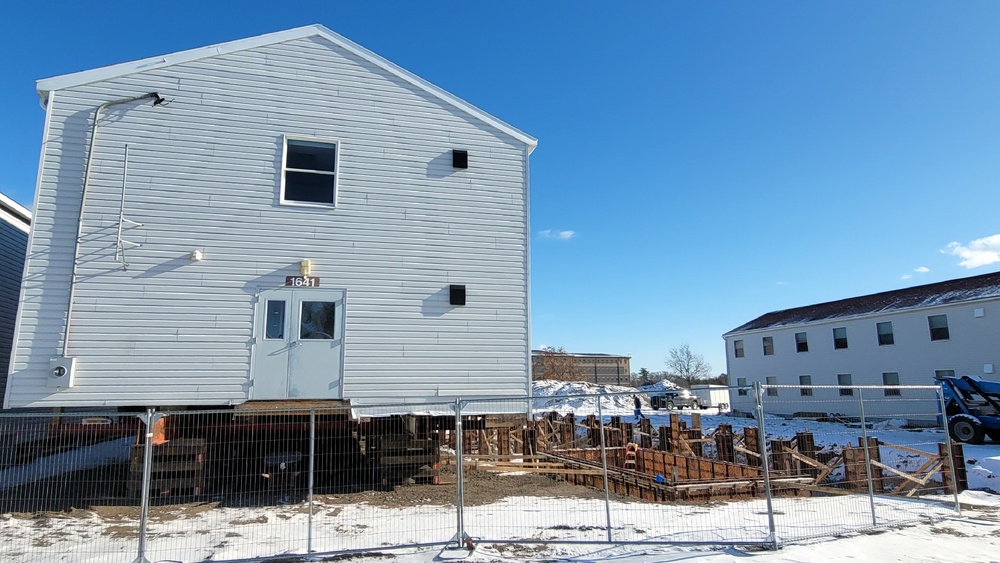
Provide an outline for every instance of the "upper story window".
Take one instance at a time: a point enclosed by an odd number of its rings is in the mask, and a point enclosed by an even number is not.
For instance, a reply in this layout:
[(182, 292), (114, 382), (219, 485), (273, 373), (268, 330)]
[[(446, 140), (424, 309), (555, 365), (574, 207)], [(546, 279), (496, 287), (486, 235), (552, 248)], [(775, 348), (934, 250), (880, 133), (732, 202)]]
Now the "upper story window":
[(932, 341), (949, 339), (949, 331), (947, 319), (947, 315), (934, 315), (928, 317), (929, 328), (930, 332), (930, 338)]
[(894, 335), (891, 321), (889, 322), (881, 322), (877, 323), (877, 330), (878, 344), (881, 346), (894, 344)]
[(765, 356), (774, 354), (773, 337), (763, 337), (762, 341), (763, 345), (763, 353)]
[(846, 327), (833, 328), (834, 346), (835, 349), (844, 349), (848, 348), (847, 332)]
[(733, 340), (734, 351), (734, 355), (736, 358), (740, 358), (744, 357), (744, 353), (743, 340)]
[(798, 352), (808, 352), (808, 347), (807, 334), (804, 332), (800, 332), (795, 334), (796, 350)]
[(337, 142), (286, 138), (282, 172), (281, 203), (335, 207), (337, 194), (338, 158), (339, 146)]

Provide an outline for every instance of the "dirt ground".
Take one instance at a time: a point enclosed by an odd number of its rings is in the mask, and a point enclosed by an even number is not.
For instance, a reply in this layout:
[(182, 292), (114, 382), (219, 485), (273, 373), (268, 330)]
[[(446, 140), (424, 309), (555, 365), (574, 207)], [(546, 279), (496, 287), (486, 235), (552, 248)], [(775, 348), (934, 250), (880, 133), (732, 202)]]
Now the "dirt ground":
[[(603, 492), (589, 487), (573, 485), (562, 480), (536, 474), (513, 475), (467, 469), (464, 474), (464, 505), (469, 506), (478, 506), (492, 503), (509, 496), (570, 497), (577, 498), (603, 498)], [(433, 485), (403, 485), (395, 487), (393, 491), (368, 491), (346, 494), (324, 495), (318, 496), (325, 504), (356, 504), (363, 503), (383, 507), (399, 507), (423, 505), (454, 506), (456, 499), (456, 483)], [(447, 470), (442, 470), (442, 477), (446, 479), (450, 476)]]
[[(464, 502), (466, 506), (478, 506), (492, 503), (511, 496), (565, 497), (582, 498), (603, 498), (603, 491), (583, 486), (573, 485), (557, 478), (535, 474), (504, 474), (469, 469), (464, 472)], [(442, 477), (446, 484), (434, 485), (427, 484), (399, 485), (390, 490), (370, 490), (358, 492), (314, 495), (317, 501), (326, 505), (367, 504), (382, 507), (403, 507), (423, 505), (455, 506), (457, 490), (454, 472), (445, 467), (442, 471)], [(128, 534), (138, 519), (140, 511), (138, 506), (94, 505), (84, 508), (74, 508), (63, 511), (43, 511), (28, 513), (10, 513), (7, 517), (26, 520), (33, 520), (37, 523), (54, 522), (63, 519), (89, 518), (95, 515), (105, 522), (122, 522), (122, 534)], [(158, 499), (149, 512), (152, 521), (168, 521), (181, 518), (189, 518), (223, 506), (246, 505), (229, 499), (186, 502)], [(302, 493), (298, 498), (300, 502), (287, 506), (292, 510), (307, 510)], [(624, 501), (635, 500), (623, 496)]]

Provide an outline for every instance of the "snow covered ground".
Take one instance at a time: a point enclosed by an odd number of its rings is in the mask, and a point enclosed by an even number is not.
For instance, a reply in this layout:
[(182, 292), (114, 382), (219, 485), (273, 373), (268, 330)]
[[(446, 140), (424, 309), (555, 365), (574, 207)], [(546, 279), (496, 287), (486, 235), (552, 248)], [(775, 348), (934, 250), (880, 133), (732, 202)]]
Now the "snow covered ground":
[[(460, 555), (472, 561), (516, 561), (530, 558), (617, 561), (677, 560), (682, 557), (708, 561), (728, 561), (737, 551), (708, 546), (671, 547), (628, 545), (617, 547), (557, 543), (571, 540), (602, 541), (607, 539), (603, 499), (585, 499), (509, 497), (498, 502), (465, 509), (465, 528), (478, 547), (473, 553), (447, 550), (452, 556)], [(921, 540), (934, 538), (939, 558), (919, 559), (920, 553), (911, 553), (909, 561), (937, 561), (946, 554), (962, 554), (959, 561), (981, 561), (975, 554), (985, 555), (1000, 546), (1000, 508), (968, 510), (960, 517), (941, 504), (888, 498), (877, 498), (877, 508), (887, 533), (854, 535), (839, 526), (825, 525), (825, 514), (846, 512), (848, 504), (868, 505), (867, 497), (852, 496), (815, 499), (785, 499), (775, 513), (779, 539), (832, 534), (851, 539), (795, 545), (778, 554), (755, 551), (753, 557), (762, 561), (825, 561), (845, 545), (859, 551), (884, 542), (891, 547), (902, 537)], [(305, 555), (308, 514), (298, 504), (278, 507), (220, 508), (193, 513), (180, 511), (168, 519), (162, 510), (151, 526), (147, 555), (151, 561), (181, 561), (232, 560), (268, 554)], [(765, 500), (697, 505), (654, 505), (616, 501), (611, 503), (612, 539), (619, 542), (766, 542), (768, 531)], [(95, 514), (57, 517), (43, 523), (34, 518), (6, 518), (1, 527), (5, 541), (1, 561), (126, 562), (135, 557), (134, 522), (123, 520), (108, 522)], [(320, 502), (315, 513), (314, 550), (323, 552), (378, 548), (380, 539), (389, 545), (449, 540), (455, 532), (455, 509), (445, 506), (380, 507)], [(439, 548), (404, 551), (401, 560), (433, 561), (442, 554)], [(488, 538), (529, 539), (535, 544), (492, 543)], [(917, 521), (915, 528), (899, 527)], [(38, 534), (40, 525), (50, 532)], [(858, 528), (871, 523), (859, 520)]]

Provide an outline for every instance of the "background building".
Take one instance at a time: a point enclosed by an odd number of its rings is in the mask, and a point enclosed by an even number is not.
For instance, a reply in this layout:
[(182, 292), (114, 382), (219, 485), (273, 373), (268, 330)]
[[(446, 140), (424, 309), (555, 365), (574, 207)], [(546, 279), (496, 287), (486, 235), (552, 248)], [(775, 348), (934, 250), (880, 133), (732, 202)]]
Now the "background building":
[(5, 390), (13, 339), (14, 329), (31, 216), (29, 211), (6, 196), (0, 193), (0, 402)]
[[(977, 375), (997, 381), (996, 372), (1000, 359), (1000, 273), (993, 273), (768, 313), (724, 334), (727, 350), (727, 371), (732, 385), (746, 385), (757, 382), (781, 385), (825, 385), (843, 387), (854, 385), (935, 385), (935, 375)], [(764, 402), (769, 412), (791, 414), (797, 412), (833, 412), (857, 415), (857, 394), (848, 389), (772, 389)], [(872, 415), (905, 415), (916, 407), (913, 401), (930, 396), (925, 390), (864, 390), (865, 399), (880, 399), (865, 409)], [(748, 411), (753, 404), (752, 392), (733, 392), (733, 408)]]
[(565, 357), (560, 369), (561, 375), (559, 379), (588, 382), (601, 385), (631, 385), (630, 366), (630, 357), (616, 355), (596, 353), (553, 353), (542, 350), (532, 350), (532, 380), (552, 379), (546, 375), (547, 362), (546, 356), (552, 354)]

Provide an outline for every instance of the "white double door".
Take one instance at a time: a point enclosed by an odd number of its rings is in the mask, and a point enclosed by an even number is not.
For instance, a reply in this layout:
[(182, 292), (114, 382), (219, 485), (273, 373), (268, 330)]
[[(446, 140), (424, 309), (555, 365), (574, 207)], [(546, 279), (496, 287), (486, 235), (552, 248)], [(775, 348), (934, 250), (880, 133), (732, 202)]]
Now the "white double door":
[(252, 382), (250, 398), (256, 400), (300, 399), (342, 399), (344, 304), (346, 291), (338, 289), (298, 288), (276, 288), (259, 291), (255, 323), (255, 339)]

